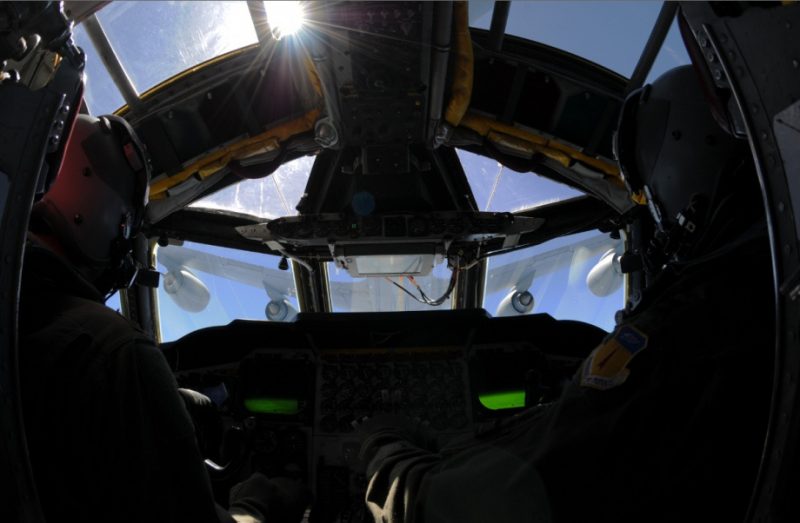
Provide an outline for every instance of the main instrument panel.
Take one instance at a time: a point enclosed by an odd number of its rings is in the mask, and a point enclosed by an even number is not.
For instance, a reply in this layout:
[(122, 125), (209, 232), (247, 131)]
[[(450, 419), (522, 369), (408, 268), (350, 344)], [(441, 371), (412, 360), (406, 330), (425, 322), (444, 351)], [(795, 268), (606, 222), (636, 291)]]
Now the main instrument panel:
[[(217, 475), (221, 490), (255, 470), (270, 476), (290, 476), (304, 480), (316, 494), (311, 521), (363, 521), (365, 480), (357, 462), (360, 423), (383, 413), (402, 416), (421, 422), (442, 442), (472, 433), (482, 423), (557, 397), (560, 387), (604, 333), (591, 326), (574, 322), (558, 322), (545, 315), (511, 318), (491, 318), (482, 312), (455, 314), (416, 313), (395, 318), (385, 315), (313, 315), (300, 315), (295, 323), (235, 322), (228, 326), (202, 330), (165, 347), (165, 353), (172, 362), (180, 385), (205, 393), (221, 408), (225, 421), (225, 433), (214, 459), (221, 466)], [(232, 348), (230, 340), (239, 340)]]

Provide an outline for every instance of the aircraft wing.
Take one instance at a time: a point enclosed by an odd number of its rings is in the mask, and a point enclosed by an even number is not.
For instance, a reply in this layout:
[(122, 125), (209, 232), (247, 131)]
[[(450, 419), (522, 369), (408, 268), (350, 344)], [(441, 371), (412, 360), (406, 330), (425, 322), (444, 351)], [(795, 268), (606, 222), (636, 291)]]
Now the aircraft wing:
[[(203, 272), (265, 289), (272, 299), (297, 295), (291, 271), (282, 271), (181, 246), (171, 246), (158, 250), (158, 261), (170, 271), (185, 268), (195, 272)], [(515, 282), (518, 289), (528, 289), (534, 277), (540, 277), (563, 267), (573, 265), (576, 257), (587, 260), (592, 259), (617, 246), (619, 242), (603, 234), (556, 248), (531, 258), (525, 258), (492, 268), (487, 277), (485, 294), (508, 290), (510, 282)], [(381, 278), (366, 278), (355, 281), (329, 280), (331, 300), (335, 309), (356, 310), (405, 310), (429, 307), (417, 302), (390, 283)], [(449, 283), (448, 279), (431, 276), (426, 285), (426, 293), (434, 300), (445, 292)], [(410, 283), (393, 278), (416, 296), (417, 291)]]
[(533, 257), (516, 260), (496, 267), (490, 267), (486, 282), (485, 293), (489, 294), (498, 291), (509, 290), (509, 282), (516, 282), (518, 290), (525, 290), (529, 288), (534, 277), (540, 277), (564, 267), (569, 267), (575, 261), (587, 261), (617, 247), (621, 240), (614, 240), (605, 235), (599, 235), (556, 248)]
[(185, 247), (175, 245), (158, 249), (158, 262), (165, 266), (169, 271), (185, 268), (218, 276), (245, 284), (266, 289), (271, 298), (278, 299), (296, 294), (292, 272), (267, 268), (262, 266), (209, 253)]

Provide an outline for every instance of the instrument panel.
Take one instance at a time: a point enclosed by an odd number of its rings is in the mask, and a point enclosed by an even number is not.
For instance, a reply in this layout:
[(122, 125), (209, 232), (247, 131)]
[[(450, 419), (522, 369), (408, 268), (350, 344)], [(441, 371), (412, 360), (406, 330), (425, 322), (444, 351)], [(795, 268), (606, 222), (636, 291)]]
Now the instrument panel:
[[(310, 521), (329, 522), (366, 520), (364, 494), (366, 483), (357, 462), (359, 443), (358, 425), (365, 420), (385, 413), (404, 416), (423, 422), (440, 442), (474, 433), (480, 424), (556, 398), (564, 381), (571, 377), (585, 354), (601, 339), (604, 332), (586, 325), (561, 324), (547, 317), (540, 332), (548, 337), (540, 343), (524, 327), (535, 322), (497, 322), (484, 316), (487, 325), (447, 332), (447, 322), (431, 321), (429, 330), (416, 331), (411, 338), (381, 325), (364, 324), (347, 338), (350, 322), (313, 324), (301, 316), (296, 324), (233, 325), (197, 333), (166, 347), (168, 358), (172, 357), (179, 385), (205, 393), (219, 406), (224, 419), (224, 435), (214, 461), (221, 466), (212, 476), (221, 493), (254, 471), (302, 479), (314, 492), (315, 501)], [(241, 345), (214, 353), (208, 345), (214, 340), (240, 339)], [(560, 338), (551, 336), (562, 330), (561, 341), (585, 343), (585, 348), (553, 352)], [(503, 333), (494, 327), (505, 327), (507, 342), (489, 339)], [(438, 342), (420, 347), (419, 339)], [(272, 340), (272, 348), (262, 340)]]

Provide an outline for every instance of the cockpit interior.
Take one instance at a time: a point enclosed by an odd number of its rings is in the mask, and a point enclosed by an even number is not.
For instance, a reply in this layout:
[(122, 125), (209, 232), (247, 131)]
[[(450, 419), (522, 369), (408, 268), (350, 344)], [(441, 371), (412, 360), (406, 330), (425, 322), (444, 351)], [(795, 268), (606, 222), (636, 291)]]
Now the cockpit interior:
[[(584, 359), (615, 327), (617, 311), (636, 306), (649, 276), (625, 254), (646, 248), (651, 234), (645, 195), (631, 195), (612, 150), (619, 114), (626, 96), (675, 66), (693, 64), (714, 88), (720, 62), (695, 22), (708, 6), (663, 2), (65, 2), (63, 7), (85, 61), (82, 113), (122, 115), (147, 146), (153, 166), (144, 232), (135, 249), (142, 283), (109, 297), (107, 305), (134, 321), (159, 342), (180, 386), (204, 393), (219, 407), (221, 422), (197, 434), (216, 493), (223, 501), (230, 486), (254, 471), (302, 479), (315, 493), (310, 522), (366, 521), (364, 476), (357, 471), (353, 434), (362, 421), (385, 412), (421, 420), (442, 439), (454, 438), (556, 398)], [(33, 81), (54, 71), (28, 63), (22, 70)], [(736, 100), (721, 99), (723, 113), (736, 114)], [(741, 119), (731, 118), (732, 132), (747, 135)]]

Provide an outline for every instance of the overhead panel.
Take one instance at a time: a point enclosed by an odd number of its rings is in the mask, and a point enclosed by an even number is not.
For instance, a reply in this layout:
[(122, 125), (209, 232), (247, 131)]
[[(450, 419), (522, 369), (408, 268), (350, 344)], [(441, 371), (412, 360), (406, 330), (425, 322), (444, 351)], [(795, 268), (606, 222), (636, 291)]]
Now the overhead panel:
[(329, 73), (333, 76), (341, 119), (339, 123), (345, 142), (363, 149), (362, 167), (365, 174), (385, 172), (409, 172), (408, 144), (423, 142), (428, 100), (430, 53), (430, 22), (433, 6), (425, 3), (395, 2), (367, 2), (340, 6), (327, 12), (327, 18), (322, 26), (330, 29), (320, 31), (326, 41), (330, 65)]

